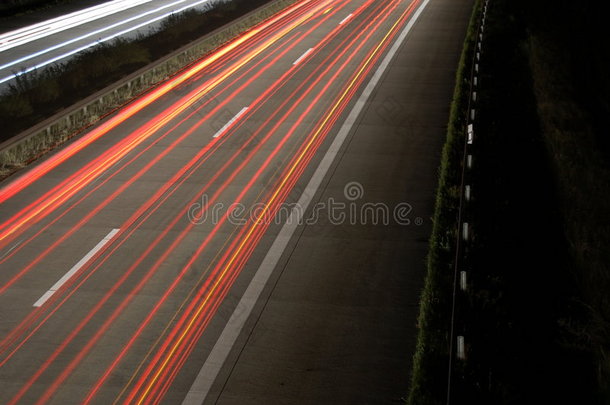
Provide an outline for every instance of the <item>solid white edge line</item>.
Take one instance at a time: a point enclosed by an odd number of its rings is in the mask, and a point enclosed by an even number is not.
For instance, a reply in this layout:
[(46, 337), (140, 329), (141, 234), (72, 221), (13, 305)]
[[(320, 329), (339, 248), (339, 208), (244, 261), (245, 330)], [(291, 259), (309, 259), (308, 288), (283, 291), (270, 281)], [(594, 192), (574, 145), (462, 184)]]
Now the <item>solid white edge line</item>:
[(96, 254), (100, 250), (119, 232), (119, 229), (113, 229), (92, 249), (63, 276), (46, 292), (32, 305), (35, 307), (40, 307), (58, 290)]
[(293, 65), (298, 65), (308, 54), (312, 52), (313, 48), (310, 48), (302, 54), (298, 59), (293, 62)]
[(229, 121), (219, 130), (213, 135), (213, 138), (216, 138), (223, 134), (235, 121), (247, 111), (249, 107), (244, 107)]
[(342, 20), (339, 24), (339, 25), (343, 25), (346, 21), (352, 17), (353, 15), (351, 12), (349, 15)]
[(405, 27), (386, 55), (359, 98), (337, 134), (302, 194), (297, 204), (298, 209), (294, 209), (277, 236), (238, 304), (236, 308), (195, 379), (181, 405), (201, 405), (205, 400), (213, 384), (244, 326), (273, 271), (301, 220), (302, 213), (306, 211), (323, 180), (357, 119), (365, 106), (368, 99), (400, 47), (430, 0), (424, 0)]

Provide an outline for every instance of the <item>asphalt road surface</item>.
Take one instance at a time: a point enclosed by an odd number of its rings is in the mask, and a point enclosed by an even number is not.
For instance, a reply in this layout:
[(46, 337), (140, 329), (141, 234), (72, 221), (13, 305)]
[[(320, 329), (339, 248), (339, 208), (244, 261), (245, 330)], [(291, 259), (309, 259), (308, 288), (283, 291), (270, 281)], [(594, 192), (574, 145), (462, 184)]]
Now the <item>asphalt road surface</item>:
[(0, 403), (102, 403), (237, 403), (283, 404), (392, 403), (406, 394), (416, 333), (417, 305), (422, 284), (438, 166), (458, 58), (472, 4), (472, 0), (311, 0), (300, 2), (115, 113), (59, 151), (0, 184)]
[(79, 52), (101, 43), (120, 37), (133, 35), (140, 30), (147, 32), (170, 14), (194, 8), (209, 6), (210, 0), (114, 0), (22, 27), (19, 27), (0, 34), (0, 84), (12, 82), (16, 74), (27, 72), (42, 68), (55, 62), (62, 62)]

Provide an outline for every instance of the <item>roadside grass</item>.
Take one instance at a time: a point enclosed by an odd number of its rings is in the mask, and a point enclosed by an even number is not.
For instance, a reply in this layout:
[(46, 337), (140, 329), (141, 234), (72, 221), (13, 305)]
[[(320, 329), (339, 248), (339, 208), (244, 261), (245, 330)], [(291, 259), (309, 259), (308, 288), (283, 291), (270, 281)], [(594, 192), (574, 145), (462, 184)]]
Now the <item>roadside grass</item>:
[(418, 336), (416, 350), (414, 356), (408, 404), (417, 405), (427, 405), (444, 403), (447, 386), (447, 370), (449, 351), (449, 329), (451, 314), (451, 292), (453, 288), (453, 262), (455, 254), (455, 242), (457, 235), (457, 222), (459, 206), (462, 161), (468, 98), (477, 24), (480, 14), (482, 0), (476, 0), (467, 31), (456, 75), (456, 84), (451, 105), (446, 142), (443, 148), (440, 165), (432, 232), (430, 237), (426, 279), (420, 302), (420, 312), (418, 320)]
[[(468, 270), (468, 291), (458, 295), (457, 315), (459, 332), (467, 338), (467, 359), (454, 362), (451, 404), (610, 404), (610, 366), (608, 356), (610, 341), (610, 206), (606, 200), (610, 188), (608, 131), (610, 47), (602, 41), (601, 9), (591, 1), (576, 5), (565, 1), (491, 0), (485, 32), (475, 126), (474, 166), (467, 179), (474, 193), (465, 214), (472, 228), (472, 239), (465, 251), (464, 270)], [(469, 89), (467, 81), (471, 26), (459, 67), (446, 144), (443, 150), (433, 230), (428, 261), (428, 273), (421, 301), (418, 341), (408, 404), (446, 404), (449, 334), (455, 239), (457, 235), (457, 207), (464, 136), (465, 98)]]

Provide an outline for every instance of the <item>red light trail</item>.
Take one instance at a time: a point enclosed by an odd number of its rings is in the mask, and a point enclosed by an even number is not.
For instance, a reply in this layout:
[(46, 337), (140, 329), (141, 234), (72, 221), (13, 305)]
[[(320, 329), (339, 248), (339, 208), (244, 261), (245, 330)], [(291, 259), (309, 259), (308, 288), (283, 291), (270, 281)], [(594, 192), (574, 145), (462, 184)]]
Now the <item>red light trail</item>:
[[(61, 181), (42, 192), (0, 224), (0, 250), (22, 237), (24, 241), (0, 258), (5, 274), (0, 286), (0, 298), (39, 274), (46, 261), (57, 257), (62, 249), (122, 199), (132, 198), (138, 204), (116, 225), (120, 231), (41, 307), (32, 309), (0, 340), (0, 371), (11, 362), (18, 361), (32, 342), (45, 331), (74, 300), (92, 288), (92, 283), (117, 265), (117, 257), (123, 257), (120, 271), (82, 308), (50, 350), (37, 355), (31, 373), (11, 393), (6, 403), (33, 402), (44, 404), (57, 396), (76, 371), (86, 362), (142, 295), (150, 294), (151, 285), (155, 285), (154, 302), (148, 302), (130, 323), (132, 330), (109, 353), (95, 371), (81, 402), (92, 403), (105, 391), (109, 379), (121, 367), (127, 368), (131, 377), (114, 396), (116, 403), (157, 404), (164, 398), (268, 230), (273, 218), (300, 180), (387, 49), (420, 4), (420, 0), (407, 4), (401, 0), (359, 1), (302, 0), (228, 44), (129, 105), (66, 148), (0, 189), (0, 205), (15, 200), (25, 191), (38, 186), (44, 178), (122, 128), (134, 128), (134, 120), (141, 119), (135, 128), (109, 143), (93, 159), (81, 163)], [(185, 223), (189, 209), (206, 195), (209, 205), (242, 203), (251, 207), (260, 204), (263, 210), (240, 226), (230, 223), (228, 210), (214, 223)], [(222, 135), (201, 140), (202, 127), (236, 104), (249, 106), (235, 122), (231, 121)], [(184, 149), (190, 152), (151, 191), (133, 196), (138, 185)], [(188, 85), (193, 89), (167, 106), (169, 93)], [(47, 240), (40, 251), (23, 261), (23, 256), (33, 244)], [(63, 223), (71, 223), (51, 242), (45, 235)], [(155, 229), (142, 246), (134, 243), (146, 229)], [(136, 347), (147, 340), (156, 337), (144, 356)], [(190, 273), (196, 275), (196, 282), (186, 279)], [(165, 326), (154, 332), (152, 324)], [(297, 64), (292, 64), (298, 55), (304, 55)], [(138, 367), (125, 365), (128, 358)], [(182, 257), (186, 245), (190, 254)]]

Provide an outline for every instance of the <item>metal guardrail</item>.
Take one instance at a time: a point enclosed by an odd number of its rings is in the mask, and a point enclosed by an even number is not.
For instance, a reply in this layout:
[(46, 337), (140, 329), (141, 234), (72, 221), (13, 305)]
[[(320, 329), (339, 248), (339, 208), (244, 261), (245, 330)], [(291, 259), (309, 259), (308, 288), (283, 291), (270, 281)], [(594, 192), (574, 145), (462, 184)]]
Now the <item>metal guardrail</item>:
[(475, 138), (475, 128), (476, 110), (474, 106), (477, 100), (477, 90), (479, 83), (479, 66), (482, 49), (483, 35), (489, 0), (484, 0), (481, 18), (476, 31), (474, 52), (472, 56), (469, 93), (466, 112), (467, 116), (465, 127), (466, 136), (464, 140), (464, 146), (462, 160), (462, 167), (458, 216), (458, 222), (454, 263), (453, 269), (454, 273), (452, 297), (451, 318), (449, 341), (449, 353), (447, 387), (447, 405), (450, 405), (452, 397), (452, 385), (454, 358), (465, 361), (467, 352), (466, 337), (462, 335), (456, 336), (456, 311), (458, 288), (465, 292), (467, 288), (467, 270), (462, 270), (464, 245), (470, 241), (472, 231), (470, 223), (464, 220), (465, 204), (471, 201), (472, 185), (466, 184), (467, 172), (472, 169), (472, 150)]

